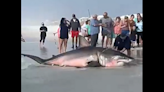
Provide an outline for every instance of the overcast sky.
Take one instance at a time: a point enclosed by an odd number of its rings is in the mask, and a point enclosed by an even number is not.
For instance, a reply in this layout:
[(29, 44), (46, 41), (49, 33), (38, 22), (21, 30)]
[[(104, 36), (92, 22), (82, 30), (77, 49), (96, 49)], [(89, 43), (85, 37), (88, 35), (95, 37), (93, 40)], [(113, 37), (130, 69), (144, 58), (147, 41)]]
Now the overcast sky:
[(69, 20), (74, 12), (78, 18), (83, 17), (89, 16), (88, 13), (88, 8), (92, 16), (94, 14), (102, 15), (104, 11), (107, 11), (109, 15), (109, 16), (114, 17), (127, 14), (138, 13), (138, 12), (141, 13), (142, 11), (142, 0), (22, 0), (21, 3), (21, 14), (22, 24), (39, 24), (43, 21), (48, 20), (54, 21), (55, 20), (59, 20), (62, 18), (60, 17), (65, 17)]

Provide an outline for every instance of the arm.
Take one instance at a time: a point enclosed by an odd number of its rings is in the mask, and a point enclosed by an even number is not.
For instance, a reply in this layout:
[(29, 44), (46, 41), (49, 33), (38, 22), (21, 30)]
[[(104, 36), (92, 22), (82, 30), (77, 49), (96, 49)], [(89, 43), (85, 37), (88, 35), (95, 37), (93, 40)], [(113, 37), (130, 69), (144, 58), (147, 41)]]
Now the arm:
[(117, 49), (119, 40), (119, 36), (117, 36), (114, 43), (114, 49)]
[(127, 27), (125, 26), (129, 26), (128, 25), (127, 23), (124, 23), (124, 25), (122, 21), (121, 28)]
[(134, 21), (133, 22), (134, 26), (133, 24), (133, 30), (136, 30), (136, 25)]
[(100, 18), (99, 23), (102, 23), (102, 19), (101, 20)]
[(57, 32), (56, 32), (52, 34), (54, 34), (55, 37), (55, 34), (59, 33)]
[(131, 27), (129, 22), (127, 22), (128, 27), (129, 29), (129, 33), (131, 33)]
[(42, 27), (41, 26), (39, 30), (40, 30), (41, 33), (42, 31)]
[(90, 23), (91, 26), (98, 27), (101, 25), (97, 24), (96, 24), (94, 20), (91, 20)]
[(112, 19), (112, 26), (115, 26), (115, 23)]

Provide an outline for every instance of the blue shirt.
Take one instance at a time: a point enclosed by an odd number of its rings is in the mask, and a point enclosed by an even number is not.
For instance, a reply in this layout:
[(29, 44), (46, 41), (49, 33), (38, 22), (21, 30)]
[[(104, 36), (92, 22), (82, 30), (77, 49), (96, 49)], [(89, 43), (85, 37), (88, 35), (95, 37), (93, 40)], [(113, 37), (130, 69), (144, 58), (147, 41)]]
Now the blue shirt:
[(90, 22), (90, 35), (98, 34), (99, 32), (99, 27), (98, 26), (96, 27), (93, 25), (98, 25), (99, 23), (99, 21), (94, 19), (91, 19)]
[(139, 32), (143, 32), (143, 24), (142, 19), (140, 22), (136, 22), (136, 27), (137, 27), (136, 31)]

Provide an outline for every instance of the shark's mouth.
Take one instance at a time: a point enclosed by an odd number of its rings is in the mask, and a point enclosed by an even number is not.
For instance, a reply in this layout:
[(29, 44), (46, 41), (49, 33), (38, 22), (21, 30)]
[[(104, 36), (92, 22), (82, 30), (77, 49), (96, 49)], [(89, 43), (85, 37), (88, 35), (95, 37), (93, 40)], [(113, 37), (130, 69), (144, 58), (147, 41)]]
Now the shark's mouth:
[(123, 66), (125, 62), (126, 63), (133, 61), (131, 60), (133, 59), (128, 59), (124, 57), (120, 56), (114, 56), (111, 58), (110, 59), (105, 57), (106, 56), (100, 55), (99, 58), (99, 62), (102, 66), (107, 67), (114, 67)]

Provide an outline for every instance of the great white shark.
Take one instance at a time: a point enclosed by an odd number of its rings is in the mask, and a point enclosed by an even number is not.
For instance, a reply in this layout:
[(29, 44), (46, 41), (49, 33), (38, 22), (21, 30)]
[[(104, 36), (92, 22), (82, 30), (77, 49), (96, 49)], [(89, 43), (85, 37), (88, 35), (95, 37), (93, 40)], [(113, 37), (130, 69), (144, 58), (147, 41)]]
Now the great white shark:
[(52, 57), (47, 59), (43, 59), (37, 56), (28, 54), (20, 54), (27, 57), (28, 57), (41, 64), (48, 65), (52, 65), (70, 67), (104, 67), (111, 67), (124, 66), (137, 65), (136, 60), (132, 57), (129, 56), (125, 54), (110, 48), (95, 47), (91, 47), (87, 40), (84, 37), (80, 36), (79, 37), (79, 44), (80, 48), (57, 55), (52, 55)]

